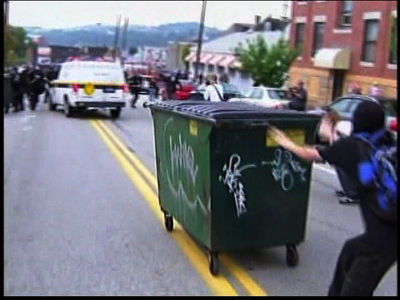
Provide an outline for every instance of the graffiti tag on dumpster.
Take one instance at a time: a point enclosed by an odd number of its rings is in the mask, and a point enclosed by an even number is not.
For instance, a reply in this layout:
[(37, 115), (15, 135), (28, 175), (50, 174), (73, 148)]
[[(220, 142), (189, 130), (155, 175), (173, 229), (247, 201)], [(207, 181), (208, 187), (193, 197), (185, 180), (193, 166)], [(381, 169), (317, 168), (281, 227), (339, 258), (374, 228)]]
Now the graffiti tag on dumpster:
[[(183, 222), (186, 222), (187, 218), (193, 218), (193, 214), (188, 213), (187, 207), (190, 211), (195, 212), (194, 216), (198, 217), (198, 221), (202, 220), (198, 213), (206, 215), (208, 209), (203, 202), (201, 196), (196, 191), (196, 186), (199, 169), (198, 165), (196, 164), (194, 151), (188, 142), (184, 140), (180, 132), (176, 137), (176, 132), (172, 135), (168, 133), (169, 125), (173, 122), (174, 118), (169, 118), (166, 122), (164, 126), (165, 146), (164, 144), (165, 154), (170, 158), (170, 168), (165, 168), (165, 177), (171, 194), (176, 201), (176, 213), (182, 217)], [(210, 199), (205, 199), (209, 203)]]
[(178, 144), (173, 145), (172, 141), (172, 137), (169, 138), (171, 158), (171, 166), (172, 174), (174, 174), (175, 169), (184, 169), (189, 175), (191, 179), (193, 184), (195, 184), (196, 178), (198, 171), (198, 167), (199, 166), (195, 165), (194, 154), (192, 147), (185, 142), (183, 144), (182, 141), (181, 134), (179, 134), (178, 139)]
[(281, 188), (285, 191), (290, 191), (294, 184), (295, 177), (293, 173), (298, 173), (302, 182), (306, 182), (305, 172), (306, 174), (306, 168), (301, 167), (300, 163), (294, 159), (293, 154), (287, 151), (282, 151), (282, 149), (276, 149), (275, 154), (275, 159), (269, 162), (262, 162), (262, 165), (269, 165), (273, 166), (272, 171), (272, 175), (275, 181), (280, 182)]
[(238, 217), (247, 211), (245, 204), (246, 199), (243, 184), (238, 180), (242, 175), (242, 171), (248, 168), (256, 167), (256, 165), (252, 164), (245, 165), (239, 168), (241, 160), (240, 156), (238, 154), (234, 154), (230, 156), (229, 163), (223, 166), (222, 170), (225, 174), (223, 176), (219, 175), (219, 180), (223, 182), (224, 184), (228, 186), (229, 192), (234, 195), (235, 202), (237, 215)]

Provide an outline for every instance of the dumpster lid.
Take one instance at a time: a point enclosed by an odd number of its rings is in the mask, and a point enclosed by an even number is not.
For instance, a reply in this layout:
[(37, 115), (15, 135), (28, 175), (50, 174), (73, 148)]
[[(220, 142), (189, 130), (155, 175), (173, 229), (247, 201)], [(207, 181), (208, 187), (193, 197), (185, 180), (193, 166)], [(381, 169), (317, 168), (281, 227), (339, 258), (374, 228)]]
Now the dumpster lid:
[(253, 104), (238, 101), (232, 102), (213, 102), (201, 100), (195, 101), (168, 100), (157, 103), (151, 105), (151, 107), (170, 110), (193, 117), (198, 117), (210, 120), (210, 119), (219, 120), (239, 119), (250, 120), (263, 120), (280, 118), (303, 119), (318, 119), (321, 117), (301, 111), (285, 110), (264, 107)]

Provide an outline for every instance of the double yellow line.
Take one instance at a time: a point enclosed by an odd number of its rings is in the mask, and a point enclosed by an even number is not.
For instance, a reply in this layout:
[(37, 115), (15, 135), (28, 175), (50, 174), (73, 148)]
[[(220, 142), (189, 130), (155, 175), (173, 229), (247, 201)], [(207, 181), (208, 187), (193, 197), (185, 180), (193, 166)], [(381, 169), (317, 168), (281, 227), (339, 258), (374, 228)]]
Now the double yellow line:
[[(158, 219), (164, 225), (164, 217), (159, 206), (157, 180), (155, 176), (149, 171), (135, 154), (130, 151), (112, 129), (102, 121), (98, 120), (91, 120), (90, 122), (127, 174), (134, 185), (143, 196)], [(192, 264), (212, 290), (216, 295), (231, 296), (235, 296), (239, 295), (235, 289), (225, 276), (221, 273), (217, 276), (210, 275), (208, 259), (205, 253), (196, 244), (183, 229), (179, 223), (174, 221), (174, 229), (170, 234), (179, 245)], [(258, 284), (249, 274), (228, 255), (223, 253), (220, 257), (222, 264), (232, 273), (249, 295), (254, 296), (266, 296), (267, 292), (262, 288)]]

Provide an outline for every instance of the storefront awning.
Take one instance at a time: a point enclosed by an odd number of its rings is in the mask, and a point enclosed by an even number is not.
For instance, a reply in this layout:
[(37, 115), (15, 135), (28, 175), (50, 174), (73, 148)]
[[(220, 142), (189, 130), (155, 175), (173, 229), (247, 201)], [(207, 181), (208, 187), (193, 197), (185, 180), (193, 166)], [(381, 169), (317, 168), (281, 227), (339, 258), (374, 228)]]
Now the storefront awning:
[(206, 54), (201, 54), (200, 61), (200, 63), (204, 64), (208, 64), (210, 60), (214, 57), (214, 55), (209, 53), (204, 53)]
[(343, 70), (349, 69), (350, 65), (350, 49), (342, 48), (321, 48), (316, 54), (314, 60), (314, 66), (317, 67), (332, 69), (345, 69)]
[(208, 63), (208, 64), (213, 65), (218, 65), (220, 61), (221, 62), (225, 57), (225, 56), (221, 54), (216, 54)]
[(230, 67), (230, 66), (236, 59), (236, 57), (232, 55), (226, 55), (224, 59), (223, 60), (219, 62), (219, 65), (223, 67)]

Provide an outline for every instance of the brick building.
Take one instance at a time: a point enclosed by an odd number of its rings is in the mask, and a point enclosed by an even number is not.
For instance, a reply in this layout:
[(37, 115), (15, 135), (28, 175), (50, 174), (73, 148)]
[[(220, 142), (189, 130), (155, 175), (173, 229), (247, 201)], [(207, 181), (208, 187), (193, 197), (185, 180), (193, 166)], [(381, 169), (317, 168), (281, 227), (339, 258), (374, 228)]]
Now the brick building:
[(351, 82), (357, 82), (362, 88), (363, 94), (368, 94), (370, 86), (375, 82), (379, 83), (386, 97), (397, 97), (397, 59), (391, 50), (390, 45), (392, 30), (392, 18), (397, 23), (397, 1), (293, 1), (292, 10), (292, 22), (290, 32), (290, 43), (302, 49), (300, 56), (290, 69), (290, 76), (292, 83), (301, 78), (305, 81), (309, 96), (310, 105), (321, 105), (331, 102), (333, 98), (346, 93)]

